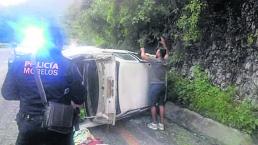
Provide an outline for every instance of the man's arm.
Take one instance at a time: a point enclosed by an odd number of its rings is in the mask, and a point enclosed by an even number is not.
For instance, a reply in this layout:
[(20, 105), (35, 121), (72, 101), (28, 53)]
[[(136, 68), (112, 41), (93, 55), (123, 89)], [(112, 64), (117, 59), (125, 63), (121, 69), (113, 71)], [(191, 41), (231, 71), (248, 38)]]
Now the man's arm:
[(166, 56), (165, 54), (164, 59), (166, 59), (167, 60), (169, 56), (169, 51), (164, 38), (162, 36), (161, 39), (160, 44), (162, 44), (162, 47), (166, 49)]
[(3, 95), (4, 99), (9, 100), (18, 100), (20, 99), (17, 86), (16, 83), (15, 77), (14, 74), (15, 73), (14, 70), (13, 65), (10, 65), (10, 67), (6, 75), (6, 77), (4, 81), (3, 85), (1, 89), (2, 97)]
[(166, 47), (166, 55), (164, 57), (165, 60), (167, 60), (169, 56), (169, 51)]
[(145, 50), (144, 48), (140, 48), (141, 54), (141, 58), (144, 60), (148, 60), (150, 58), (146, 55)]

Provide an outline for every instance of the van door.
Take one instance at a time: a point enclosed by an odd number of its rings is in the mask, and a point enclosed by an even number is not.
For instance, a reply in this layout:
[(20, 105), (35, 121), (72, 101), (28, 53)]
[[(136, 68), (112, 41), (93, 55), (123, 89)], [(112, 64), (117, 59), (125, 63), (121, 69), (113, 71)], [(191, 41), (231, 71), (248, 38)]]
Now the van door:
[(99, 96), (98, 105), (97, 109), (96, 116), (93, 120), (94, 122), (104, 124), (115, 124), (116, 114), (116, 107), (115, 109), (116, 104), (115, 99), (117, 95), (116, 88), (117, 88), (116, 84), (117, 79), (116, 76), (116, 64), (114, 56), (101, 56), (103, 57), (96, 58), (96, 63), (98, 71), (99, 79)]

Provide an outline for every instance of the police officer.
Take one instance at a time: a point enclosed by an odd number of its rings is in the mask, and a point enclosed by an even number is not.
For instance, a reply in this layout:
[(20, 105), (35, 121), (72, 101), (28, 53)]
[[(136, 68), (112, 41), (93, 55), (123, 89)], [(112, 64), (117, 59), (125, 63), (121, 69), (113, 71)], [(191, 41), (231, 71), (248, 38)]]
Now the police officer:
[[(3, 96), (7, 100), (20, 100), (20, 108), (16, 117), (19, 133), (17, 138), (16, 145), (69, 145), (73, 144), (72, 133), (66, 134), (62, 134), (50, 131), (41, 127), (42, 126), (44, 105), (42, 103), (35, 80), (32, 65), (31, 56), (25, 55), (15, 59), (13, 63), (9, 65), (9, 68), (1, 91)], [(41, 78), (48, 101), (49, 101), (67, 104), (75, 104), (79, 105), (83, 103), (84, 88), (76, 67), (70, 60), (62, 56), (61, 50), (63, 46), (63, 36), (60, 30), (56, 25), (48, 26), (49, 37), (50, 39), (48, 43), (50, 47), (46, 47), (43, 49), (38, 50), (36, 54), (37, 60), (36, 68)]]

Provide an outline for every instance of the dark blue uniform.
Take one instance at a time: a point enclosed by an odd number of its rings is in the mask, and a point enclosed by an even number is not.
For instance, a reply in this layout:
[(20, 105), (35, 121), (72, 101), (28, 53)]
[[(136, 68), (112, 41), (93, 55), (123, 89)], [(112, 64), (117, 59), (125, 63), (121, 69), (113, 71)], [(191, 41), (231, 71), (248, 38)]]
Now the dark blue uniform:
[[(14, 61), (9, 67), (8, 72), (1, 91), (3, 96), (7, 100), (20, 100), (20, 110), (17, 116), (17, 122), (19, 130), (19, 133), (16, 145), (53, 145), (70, 145), (72, 136), (70, 133), (66, 135), (53, 132), (41, 128), (41, 125), (43, 117), (43, 111), (44, 107), (42, 103), (34, 77), (34, 72), (32, 62), (30, 56), (21, 56)], [(37, 62), (35, 66), (37, 70), (41, 77), (44, 88), (48, 101), (57, 102), (66, 104), (70, 104), (71, 100), (77, 104), (83, 104), (83, 95), (85, 94), (85, 90), (82, 84), (82, 81), (77, 70), (76, 66), (69, 60), (58, 53), (55, 55), (37, 56)]]

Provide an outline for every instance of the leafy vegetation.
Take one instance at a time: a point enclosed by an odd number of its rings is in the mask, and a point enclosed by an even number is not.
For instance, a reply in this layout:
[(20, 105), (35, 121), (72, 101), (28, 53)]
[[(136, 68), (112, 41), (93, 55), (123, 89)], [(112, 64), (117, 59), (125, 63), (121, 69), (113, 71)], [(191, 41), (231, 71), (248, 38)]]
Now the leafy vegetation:
[[(157, 38), (164, 34), (171, 38), (175, 39), (179, 36), (181, 36), (185, 42), (193, 41), (194, 42), (200, 39), (201, 34), (198, 25), (198, 23), (201, 11), (205, 5), (199, 0), (188, 0), (182, 3), (188, 3), (187, 5), (183, 4), (181, 9), (179, 4), (183, 2), (172, 3), (170, 0), (158, 0), (160, 1), (152, 0), (93, 0), (88, 7), (82, 9), (72, 6), (69, 10), (65, 24), (68, 31), (71, 37), (76, 39), (83, 44), (88, 44), (114, 48), (119, 47), (123, 49), (137, 49), (140, 47), (155, 47), (157, 44)], [(182, 31), (181, 34), (178, 34), (178, 28)], [(178, 9), (182, 10), (179, 16)]]
[(251, 33), (247, 35), (247, 45), (250, 46), (255, 42), (257, 38), (257, 34), (251, 34)]
[(80, 120), (84, 120), (86, 118), (84, 117), (88, 117), (87, 116), (85, 108), (80, 108), (80, 110), (79, 114)]
[(183, 31), (182, 36), (183, 34), (183, 40), (187, 42), (191, 41), (195, 42), (196, 41), (200, 38), (200, 31), (198, 25), (199, 20), (200, 18), (200, 14), (202, 9), (205, 5), (199, 0), (191, 0), (189, 4), (185, 5), (185, 6), (183, 9), (183, 10), (182, 14), (177, 23), (177, 26)]
[(65, 22), (68, 32), (73, 39), (77, 39), (80, 43), (85, 44), (89, 44), (113, 48), (120, 47), (120, 49), (139, 49), (140, 46), (143, 46), (147, 43), (156, 45), (155, 42), (156, 38), (163, 34), (164, 29), (167, 19), (171, 12), (171, 5), (169, 0), (162, 0), (158, 3), (154, 0), (93, 0), (89, 6), (83, 9), (79, 9), (75, 7), (70, 7), (69, 13)]
[(200, 70), (200, 67), (196, 66), (193, 71), (194, 75), (194, 78), (190, 80), (179, 75), (175, 72), (170, 72), (169, 77), (169, 96), (173, 96), (173, 100), (195, 111), (200, 113), (205, 116), (216, 120), (229, 126), (240, 129), (246, 132), (251, 133), (255, 130), (258, 125), (258, 119), (256, 119), (252, 111), (251, 105), (247, 102), (237, 102), (233, 100), (235, 93), (235, 87), (231, 86), (226, 89), (227, 90), (222, 90), (216, 86), (212, 85), (208, 78), (207, 74), (206, 74)]
[(169, 63), (173, 65), (173, 66), (177, 66), (175, 65), (178, 64), (184, 61), (184, 51), (182, 50), (174, 50), (174, 51), (171, 55), (171, 57), (169, 57)]

